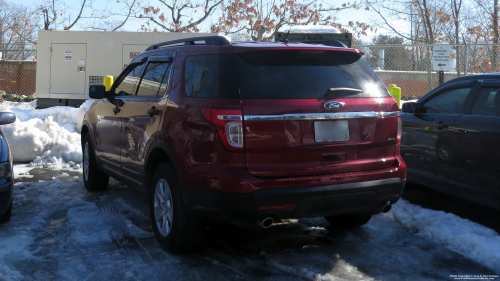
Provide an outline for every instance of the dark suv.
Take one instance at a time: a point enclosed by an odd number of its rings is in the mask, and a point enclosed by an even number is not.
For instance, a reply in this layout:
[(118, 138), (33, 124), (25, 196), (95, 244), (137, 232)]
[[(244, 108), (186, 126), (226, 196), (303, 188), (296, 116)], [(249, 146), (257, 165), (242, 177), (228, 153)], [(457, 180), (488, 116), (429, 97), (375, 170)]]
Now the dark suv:
[(397, 105), (381, 81), (362, 58), (363, 52), (355, 49), (303, 43), (230, 43), (225, 37), (199, 37), (154, 44), (130, 63), (107, 92), (103, 86), (90, 86), (90, 97), (98, 99), (86, 114), (82, 129), (82, 139), (85, 187), (90, 191), (105, 190), (110, 176), (149, 194), (153, 228), (159, 244), (167, 251), (178, 252), (197, 246), (204, 221), (228, 222), (245, 227), (269, 227), (275, 222), (289, 218), (323, 217), (335, 227), (355, 227), (367, 223), (373, 214), (389, 211), (393, 203), (397, 202), (403, 192), (407, 168), (400, 155), (401, 119)]

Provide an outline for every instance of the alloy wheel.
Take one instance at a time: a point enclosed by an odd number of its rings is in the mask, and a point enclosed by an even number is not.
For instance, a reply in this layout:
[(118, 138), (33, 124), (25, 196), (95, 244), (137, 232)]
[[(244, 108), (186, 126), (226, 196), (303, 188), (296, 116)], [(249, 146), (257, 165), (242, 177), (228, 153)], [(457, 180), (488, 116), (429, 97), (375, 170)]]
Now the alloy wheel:
[(168, 236), (172, 228), (173, 218), (173, 208), (172, 195), (168, 184), (165, 179), (160, 179), (157, 183), (155, 188), (154, 197), (154, 217), (157, 228), (160, 234), (164, 237)]

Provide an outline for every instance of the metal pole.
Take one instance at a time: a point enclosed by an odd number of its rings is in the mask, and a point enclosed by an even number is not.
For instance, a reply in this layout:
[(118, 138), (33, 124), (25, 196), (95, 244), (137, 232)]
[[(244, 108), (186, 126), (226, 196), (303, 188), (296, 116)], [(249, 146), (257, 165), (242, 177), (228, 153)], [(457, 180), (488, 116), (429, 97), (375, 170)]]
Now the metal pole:
[(468, 68), (468, 53), (467, 42), (466, 44), (464, 40), (464, 50), (465, 48), (464, 53), (464, 76), (467, 76)]

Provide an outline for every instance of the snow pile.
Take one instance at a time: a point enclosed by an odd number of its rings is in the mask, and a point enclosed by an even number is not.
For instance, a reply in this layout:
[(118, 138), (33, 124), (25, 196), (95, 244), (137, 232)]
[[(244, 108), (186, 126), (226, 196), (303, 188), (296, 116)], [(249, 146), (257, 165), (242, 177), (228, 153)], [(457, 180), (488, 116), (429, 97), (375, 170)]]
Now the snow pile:
[[(311, 25), (304, 25), (302, 26), (295, 26), (291, 27), (290, 32), (291, 33), (341, 33), (341, 31), (340, 30), (336, 28), (331, 26)], [(283, 31), (288, 33), (288, 30)]]
[(497, 272), (500, 272), (500, 235), (493, 230), (465, 219), (463, 219), (453, 214), (426, 209), (419, 206), (413, 205), (404, 200), (400, 200), (397, 204), (394, 205), (393, 212), (394, 219), (398, 222), (405, 228), (428, 240), (432, 240), (477, 262), (484, 265)]
[(80, 108), (76, 108), (60, 106), (44, 109), (23, 110), (19, 109), (10, 109), (16, 114), (17, 118), (16, 122), (2, 127), (10, 146), (14, 162), (19, 163), (23, 163), (32, 162), (32, 166), (55, 169), (70, 168), (80, 168), (82, 156), (80, 140), (80, 129), (83, 121), (83, 117), (94, 100), (87, 100)]

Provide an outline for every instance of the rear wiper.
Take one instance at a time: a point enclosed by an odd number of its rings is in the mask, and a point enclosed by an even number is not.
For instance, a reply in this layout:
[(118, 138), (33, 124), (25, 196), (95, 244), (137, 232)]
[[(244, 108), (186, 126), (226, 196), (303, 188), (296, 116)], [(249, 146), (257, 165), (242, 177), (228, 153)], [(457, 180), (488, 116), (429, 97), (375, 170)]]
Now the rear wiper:
[(359, 89), (343, 87), (338, 87), (340, 88), (329, 88), (325, 94), (325, 96), (327, 96), (332, 93), (337, 92), (348, 92), (357, 93), (361, 93), (364, 91), (360, 89)]

